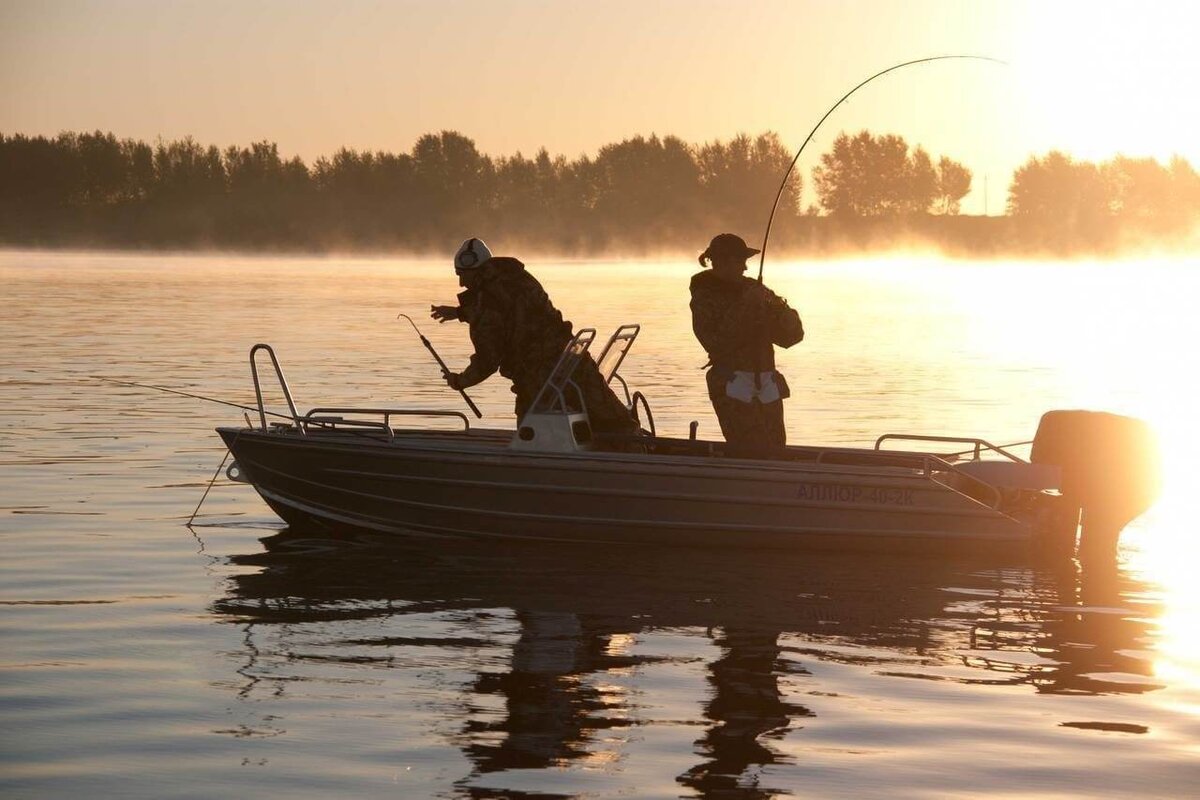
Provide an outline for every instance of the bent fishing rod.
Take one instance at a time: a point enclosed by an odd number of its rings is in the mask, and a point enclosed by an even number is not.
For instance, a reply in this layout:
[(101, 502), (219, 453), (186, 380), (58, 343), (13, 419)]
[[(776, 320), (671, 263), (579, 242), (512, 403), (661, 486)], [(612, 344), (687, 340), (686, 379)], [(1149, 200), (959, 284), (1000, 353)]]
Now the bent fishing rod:
[(852, 95), (860, 89), (881, 76), (908, 66), (942, 60), (963, 59), (987, 61), (1007, 66), (1007, 62), (987, 56), (971, 55), (943, 55), (912, 60), (897, 64), (881, 71), (862, 81), (844, 95), (826, 112), (812, 129), (792, 160), (783, 177), (773, 203), (766, 228), (761, 249), (758, 282), (762, 284), (765, 259), (774, 217), (787, 182), (802, 153), (826, 119)]
[[(397, 319), (402, 317), (409, 322), (425, 347), (441, 368), (444, 374), (450, 374), (450, 370), (444, 361), (436, 351), (429, 340), (423, 335), (411, 317), (403, 313), (397, 314)], [(483, 415), (476, 405), (463, 389), (457, 389), (458, 392), (470, 408), (477, 418), (482, 418)]]

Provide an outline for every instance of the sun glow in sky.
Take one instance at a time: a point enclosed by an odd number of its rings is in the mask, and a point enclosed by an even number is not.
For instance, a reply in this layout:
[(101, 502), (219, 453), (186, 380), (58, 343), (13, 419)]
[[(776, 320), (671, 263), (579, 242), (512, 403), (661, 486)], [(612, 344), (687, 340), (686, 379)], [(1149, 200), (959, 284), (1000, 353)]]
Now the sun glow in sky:
[(1001, 212), (1010, 172), (1030, 155), (1056, 147), (1093, 160), (1119, 152), (1167, 158), (1175, 152), (1200, 165), (1197, 104), (1200, 51), (1193, 42), (1200, 12), (1189, 2), (1018, 2), (1014, 0), (917, 0), (913, 2), (628, 2), (366, 2), (134, 2), (130, 0), (6, 0), (0, 4), (0, 133), (54, 134), (62, 130), (103, 130), (141, 139), (192, 137), (218, 146), (267, 138), (309, 160), (342, 147), (406, 151), (422, 132), (458, 129), (494, 155), (546, 148), (572, 157), (635, 134), (668, 133), (696, 142), (773, 129), (794, 147), (833, 102), (862, 78), (899, 61), (947, 53), (981, 53), (1011, 62), (1008, 68), (974, 62), (944, 62), (901, 71), (865, 89), (831, 119), (805, 156), (814, 162), (840, 129), (892, 132), (967, 164), (976, 174), (975, 191), (963, 204), (967, 214), (984, 211), (983, 178), (988, 178), (988, 210)]
[(1200, 5), (1193, 3), (1100, 3), (1085, 4), (1049, 3), (1028, 10), (1028, 29), (1014, 44), (1012, 59), (1020, 74), (1018, 82), (1030, 92), (1026, 126), (1083, 158), (1102, 159), (1117, 151), (1164, 157), (1176, 151), (1195, 159), (1200, 123), (1200, 104), (1195, 103), (1200, 75), (1200, 54), (1195, 37), (1200, 29)]

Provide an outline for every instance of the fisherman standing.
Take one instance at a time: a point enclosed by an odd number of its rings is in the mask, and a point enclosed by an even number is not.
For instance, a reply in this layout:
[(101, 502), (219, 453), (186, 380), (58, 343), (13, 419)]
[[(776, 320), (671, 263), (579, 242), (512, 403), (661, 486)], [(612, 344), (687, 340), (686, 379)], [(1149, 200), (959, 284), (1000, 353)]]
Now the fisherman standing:
[[(454, 257), (454, 267), (463, 291), (458, 296), (459, 306), (431, 306), (431, 317), (440, 322), (455, 320), (467, 323), (475, 350), (466, 368), (460, 373), (446, 373), (448, 386), (458, 391), (479, 384), (496, 372), (512, 381), (517, 421), (527, 413), (573, 335), (572, 326), (553, 305), (541, 285), (517, 258), (493, 256), (482, 240), (473, 237), (462, 244)], [(637, 435), (638, 427), (627, 408), (606, 384), (592, 359), (584, 358), (571, 379), (579, 386), (593, 431), (602, 434)]]
[(735, 234), (723, 233), (713, 238), (708, 248), (699, 256), (700, 265), (712, 267), (691, 277), (691, 308), (694, 334), (709, 355), (709, 370), (706, 376), (709, 395), (727, 445), (727, 456), (745, 458), (777, 458), (783, 456), (786, 440), (782, 400), (790, 395), (784, 377), (775, 369), (774, 346), (789, 347), (803, 340), (804, 332), (799, 315), (787, 302), (754, 279), (744, 275), (749, 257), (761, 251), (748, 247), (743, 239)]

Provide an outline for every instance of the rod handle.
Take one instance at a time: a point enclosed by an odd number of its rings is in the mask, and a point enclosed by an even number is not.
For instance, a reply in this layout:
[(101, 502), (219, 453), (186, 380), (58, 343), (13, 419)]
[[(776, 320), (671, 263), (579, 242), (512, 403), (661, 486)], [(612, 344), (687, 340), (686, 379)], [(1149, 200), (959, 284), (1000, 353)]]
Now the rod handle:
[[(443, 360), (433, 347), (431, 343), (423, 334), (419, 334), (421, 341), (436, 361), (444, 373), (448, 373), (449, 369)], [(459, 389), (459, 393), (477, 418), (482, 418), (482, 413), (473, 401), (467, 394), (465, 390)]]

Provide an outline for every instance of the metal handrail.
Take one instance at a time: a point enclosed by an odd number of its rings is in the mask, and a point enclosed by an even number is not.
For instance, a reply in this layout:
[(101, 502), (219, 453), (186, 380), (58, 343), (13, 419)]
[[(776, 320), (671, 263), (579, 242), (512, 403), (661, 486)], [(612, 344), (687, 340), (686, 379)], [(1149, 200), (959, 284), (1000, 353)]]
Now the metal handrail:
[[(384, 417), (383, 424), (391, 428), (391, 416), (455, 417), (463, 423), (464, 430), (470, 430), (470, 419), (460, 411), (416, 409), (378, 408), (344, 407), (318, 407), (310, 410), (302, 419), (306, 421), (333, 423), (339, 421), (343, 424), (359, 424), (352, 420), (328, 420), (315, 416), (322, 414), (378, 414)], [(374, 425), (379, 423), (364, 423), (370, 425)]]
[(339, 425), (358, 428), (368, 428), (374, 430), (380, 430), (387, 434), (389, 440), (394, 439), (395, 433), (391, 426), (386, 422), (382, 422), (370, 420), (362, 420), (346, 419), (342, 417), (305, 416), (301, 419), (306, 423), (329, 429), (336, 430)]
[[(552, 391), (557, 394), (560, 410), (565, 414), (567, 410), (567, 404), (561, 387), (554, 384), (560, 369), (565, 369), (569, 363), (571, 368), (565, 371), (560, 380), (562, 386), (570, 385), (574, 386), (582, 404), (584, 404), (583, 395), (579, 387), (571, 378), (580, 361), (586, 355), (596, 335), (595, 328), (582, 328), (566, 345), (554, 367), (536, 396), (527, 413), (536, 412), (541, 406), (543, 396)], [(574, 351), (578, 346), (579, 352)]]
[[(998, 488), (977, 477), (963, 471), (954, 465), (936, 456), (929, 455), (925, 458), (932, 463), (936, 463), (944, 471), (951, 472), (987, 490), (992, 496), (992, 502), (987, 505), (994, 510), (998, 510), (1002, 500), (1002, 494)], [(934, 470), (930, 466), (926, 466), (926, 474), (931, 480), (935, 480), (932, 474)]]
[(257, 368), (256, 355), (261, 350), (265, 350), (270, 358), (286, 400), (293, 422), (301, 435), (307, 434), (297, 410), (281, 367), (272, 347), (264, 343), (258, 343), (251, 347), (249, 357), (261, 426), (262, 431), (268, 430), (265, 407)]
[(896, 434), (889, 433), (881, 436), (875, 441), (875, 450), (881, 450), (881, 444), (886, 440), (920, 441), (956, 443), (974, 444), (974, 459), (979, 461), (981, 454), (981, 449), (991, 450), (1000, 454), (1015, 462), (1022, 463), (1028, 463), (1026, 460), (1009, 452), (1002, 447), (978, 438), (970, 437), (937, 436), (925, 435)]
[[(640, 333), (640, 324), (631, 323), (619, 326), (609, 338), (596, 361), (597, 366), (603, 379), (609, 384), (615, 379), (619, 382), (624, 394), (626, 407), (632, 410), (635, 400), (630, 391), (627, 381), (619, 374), (619, 370), (637, 338)], [(613, 364), (606, 375), (604, 369), (606, 360), (613, 349), (619, 342), (620, 348)]]
[(612, 348), (619, 342), (626, 343), (619, 352), (615, 362), (606, 376), (601, 370), (602, 377), (608, 382), (615, 376), (640, 332), (640, 324), (633, 323), (620, 325), (609, 338), (596, 361), (598, 368), (603, 368), (604, 362)]
[[(265, 407), (257, 364), (258, 351), (265, 351), (269, 356), (289, 409), (293, 425), (301, 435), (308, 435), (308, 425), (329, 426), (334, 427), (338, 424), (383, 429), (390, 437), (394, 437), (391, 422), (391, 416), (455, 417), (461, 421), (465, 430), (470, 430), (470, 421), (464, 413), (458, 411), (419, 409), (345, 407), (315, 407), (303, 416), (299, 414), (286, 379), (273, 348), (266, 343), (258, 343), (251, 348), (249, 358), (262, 431), (268, 430)], [(383, 422), (322, 418), (320, 414), (378, 414), (383, 416)]]

